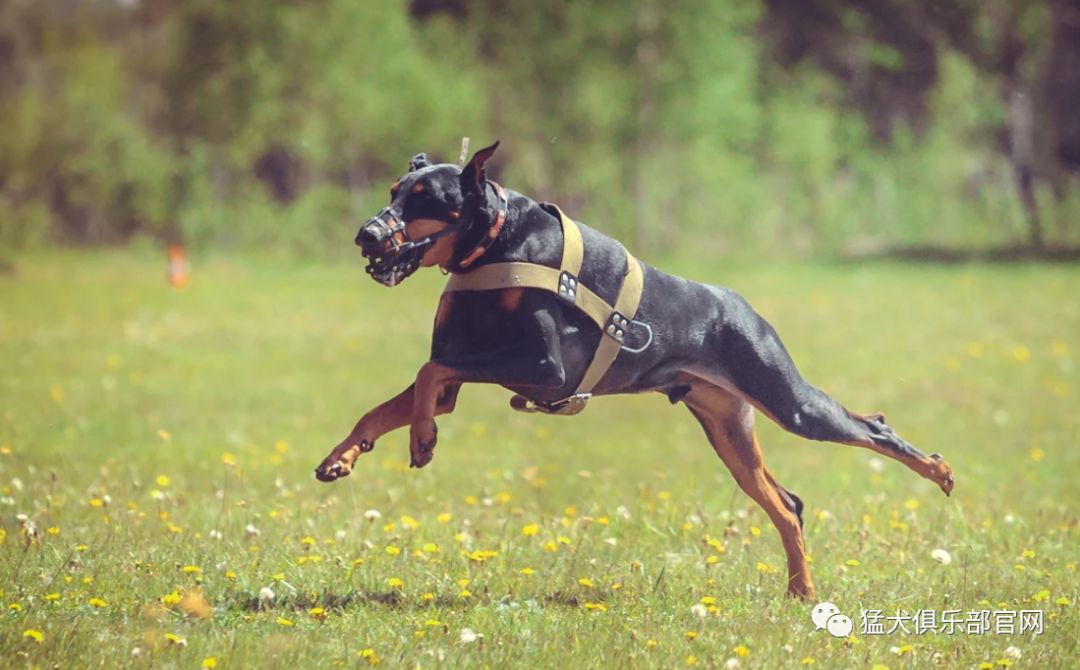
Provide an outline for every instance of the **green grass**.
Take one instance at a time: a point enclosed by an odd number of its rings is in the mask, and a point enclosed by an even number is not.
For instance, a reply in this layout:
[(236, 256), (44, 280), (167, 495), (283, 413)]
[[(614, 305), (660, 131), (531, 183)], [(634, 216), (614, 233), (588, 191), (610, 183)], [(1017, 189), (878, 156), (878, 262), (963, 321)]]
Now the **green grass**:
[[(349, 478), (328, 486), (314, 481), (312, 469), (362, 412), (406, 386), (425, 357), (441, 277), (430, 271), (391, 291), (377, 286), (355, 265), (307, 265), (271, 259), (196, 258), (193, 284), (182, 292), (169, 289), (157, 254), (51, 252), (21, 258), (16, 276), (0, 277), (0, 528), (0, 656), (5, 667), (197, 667), (208, 656), (220, 667), (367, 667), (377, 657), (385, 667), (723, 667), (733, 657), (745, 668), (818, 667), (967, 668), (1004, 661), (1007, 646), (1023, 651), (1015, 667), (1076, 667), (1080, 634), (1077, 603), (1080, 352), (1079, 269), (1032, 266), (917, 267), (901, 265), (665, 266), (740, 291), (776, 326), (806, 376), (856, 411), (882, 410), (913, 444), (945, 455), (959, 478), (952, 498), (892, 461), (846, 446), (802, 441), (759, 419), (762, 448), (779, 481), (806, 500), (806, 534), (818, 594), (857, 620), (860, 609), (1045, 610), (1043, 635), (856, 635), (845, 641), (813, 630), (807, 605), (784, 598), (783, 552), (768, 519), (735, 486), (687, 411), (658, 395), (599, 399), (573, 419), (516, 414), (507, 408), (508, 392), (494, 387), (466, 386), (454, 415), (441, 418), (437, 456), (425, 470), (410, 471), (404, 432), (385, 437)], [(36, 523), (41, 538), (28, 540), (17, 513)], [(716, 609), (703, 619), (690, 611), (704, 596)], [(930, 558), (939, 547), (952, 553), (949, 566)], [(471, 644), (460, 641), (466, 627), (484, 636)], [(263, 586), (276, 598), (259, 604)]]

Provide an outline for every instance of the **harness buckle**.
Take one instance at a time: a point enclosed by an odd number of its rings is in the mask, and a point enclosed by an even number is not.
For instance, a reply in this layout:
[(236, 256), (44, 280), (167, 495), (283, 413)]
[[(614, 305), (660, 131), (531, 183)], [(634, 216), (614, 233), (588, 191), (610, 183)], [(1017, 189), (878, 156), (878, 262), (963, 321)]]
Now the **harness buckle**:
[(631, 320), (617, 311), (613, 310), (604, 328), (604, 333), (616, 341), (621, 345), (624, 341)]
[(577, 414), (584, 410), (588, 401), (592, 394), (587, 393), (577, 393), (551, 403), (533, 401), (520, 395), (515, 395), (511, 398), (510, 405), (512, 409), (527, 413), (539, 413), (563, 415), (569, 416)]
[(565, 302), (571, 305), (575, 305), (578, 291), (578, 280), (576, 276), (566, 270), (560, 273), (557, 292), (557, 296)]

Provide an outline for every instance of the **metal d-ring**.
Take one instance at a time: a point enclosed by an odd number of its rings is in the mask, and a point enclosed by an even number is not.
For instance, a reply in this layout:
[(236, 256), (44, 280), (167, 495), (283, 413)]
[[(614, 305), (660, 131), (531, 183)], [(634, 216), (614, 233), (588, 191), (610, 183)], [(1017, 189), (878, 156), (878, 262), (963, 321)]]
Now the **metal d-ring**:
[(631, 353), (640, 353), (646, 350), (651, 345), (653, 338), (653, 332), (650, 325), (644, 322), (631, 319), (630, 324), (636, 324), (643, 327), (647, 330), (648, 336), (647, 340), (644, 345), (638, 348), (632, 348), (625, 345), (626, 344), (621, 345), (621, 349)]

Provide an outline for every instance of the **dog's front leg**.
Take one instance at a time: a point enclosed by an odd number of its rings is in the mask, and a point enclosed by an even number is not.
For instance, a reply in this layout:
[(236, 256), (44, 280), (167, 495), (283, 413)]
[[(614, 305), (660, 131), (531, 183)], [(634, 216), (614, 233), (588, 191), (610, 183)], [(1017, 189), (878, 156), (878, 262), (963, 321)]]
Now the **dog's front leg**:
[(437, 428), (434, 421), (438, 406), (448, 389), (457, 387), (464, 383), (491, 383), (506, 386), (530, 386), (552, 388), (561, 388), (565, 384), (566, 376), (561, 357), (556, 348), (547, 349), (515, 347), (484, 356), (449, 362), (434, 360), (425, 363), (418, 373), (414, 386), (410, 440), (411, 466), (419, 468), (431, 462), (436, 441)]
[[(356, 424), (348, 436), (335, 447), (315, 470), (316, 477), (321, 481), (329, 482), (349, 475), (359, 455), (373, 449), (376, 440), (390, 431), (409, 424), (413, 408), (416, 384), (413, 384), (394, 397), (382, 403), (364, 415)], [(441, 394), (436, 400), (433, 414), (444, 414), (452, 412), (455, 406), (460, 384), (445, 384)]]

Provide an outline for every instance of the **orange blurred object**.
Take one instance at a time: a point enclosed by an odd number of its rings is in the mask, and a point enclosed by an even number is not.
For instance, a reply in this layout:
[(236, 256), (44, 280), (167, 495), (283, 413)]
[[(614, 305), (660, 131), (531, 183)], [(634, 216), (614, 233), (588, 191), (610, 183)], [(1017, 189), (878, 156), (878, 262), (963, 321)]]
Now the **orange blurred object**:
[(174, 287), (181, 288), (187, 285), (190, 281), (190, 270), (185, 249), (180, 245), (170, 245), (167, 255), (168, 259), (168, 282)]

